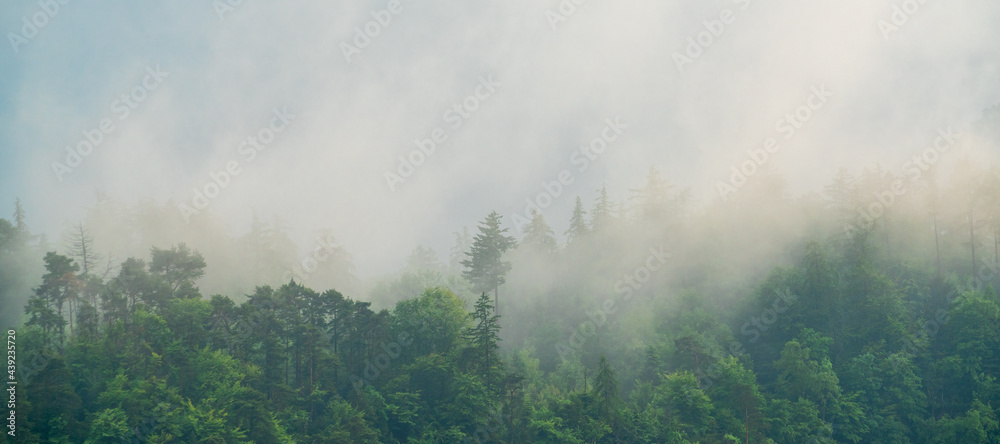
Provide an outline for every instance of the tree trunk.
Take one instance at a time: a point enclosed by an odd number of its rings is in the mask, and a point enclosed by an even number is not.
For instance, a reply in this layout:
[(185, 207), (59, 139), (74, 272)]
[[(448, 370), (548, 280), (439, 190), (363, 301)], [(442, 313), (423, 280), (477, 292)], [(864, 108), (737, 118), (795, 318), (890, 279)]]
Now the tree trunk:
[(748, 409), (745, 408), (745, 427), (746, 437), (745, 444), (749, 444), (749, 424)]

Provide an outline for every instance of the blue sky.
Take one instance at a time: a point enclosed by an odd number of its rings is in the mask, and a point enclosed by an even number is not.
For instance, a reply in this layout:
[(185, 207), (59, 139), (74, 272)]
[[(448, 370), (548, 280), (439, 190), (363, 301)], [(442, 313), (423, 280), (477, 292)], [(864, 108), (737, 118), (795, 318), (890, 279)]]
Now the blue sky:
[[(380, 272), (398, 263), (419, 242), (445, 254), (454, 231), (473, 225), (494, 208), (508, 220), (562, 170), (571, 170), (575, 180), (545, 213), (558, 233), (564, 230), (575, 194), (589, 202), (603, 183), (616, 199), (626, 198), (651, 165), (678, 185), (692, 187), (702, 204), (718, 198), (714, 186), (757, 145), (775, 134), (775, 122), (805, 103), (813, 86), (825, 85), (836, 94), (769, 163), (785, 176), (796, 195), (818, 190), (840, 166), (854, 169), (877, 162), (894, 169), (932, 140), (938, 128), (975, 121), (983, 109), (999, 102), (1000, 6), (991, 1), (927, 2), (886, 38), (880, 28), (903, 2), (872, 0), (798, 2), (590, 0), (552, 26), (559, 0), (513, 0), (502, 3), (402, 0), (400, 10), (349, 62), (342, 50), (389, 5), (389, 1), (326, 2), (245, 0), (221, 18), (211, 2), (138, 3), (69, 1), (16, 54), (6, 38), (0, 48), (0, 216), (10, 215), (15, 197), (24, 200), (32, 229), (53, 235), (80, 218), (98, 190), (126, 203), (142, 200), (186, 202), (229, 162), (238, 161), (244, 170), (208, 209), (238, 232), (252, 213), (283, 214), (300, 245), (308, 245), (318, 229), (329, 227), (354, 254), (361, 274)], [(430, 137), (435, 128), (447, 129), (448, 140), (396, 190), (388, 188), (384, 173), (396, 171), (399, 156), (412, 154), (414, 139)], [(104, 118), (114, 119), (115, 130), (60, 183), (50, 166)], [(608, 117), (628, 122), (628, 131), (583, 172), (569, 162), (573, 152), (600, 135)], [(240, 142), (268, 127), (274, 108), (285, 108), (296, 117), (253, 162), (239, 154)], [(501, 84), (457, 129), (451, 129), (443, 114), (475, 93), (481, 77), (493, 75)], [(149, 67), (170, 73), (124, 120), (112, 108), (115, 99), (141, 85)], [(680, 71), (675, 58), (726, 9), (736, 18)], [(0, 10), (0, 32), (20, 33), (23, 22), (43, 10), (38, 2), (15, 2)]]

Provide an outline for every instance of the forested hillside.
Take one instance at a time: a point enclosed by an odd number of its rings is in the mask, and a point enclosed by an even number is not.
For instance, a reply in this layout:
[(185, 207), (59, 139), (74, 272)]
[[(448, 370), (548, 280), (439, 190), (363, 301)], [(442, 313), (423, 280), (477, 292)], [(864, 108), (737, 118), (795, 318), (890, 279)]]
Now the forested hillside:
[[(291, 275), (260, 261), (283, 256), (234, 248), (221, 271), (197, 249), (198, 239), (175, 235), (143, 255), (112, 261), (107, 225), (81, 222), (63, 243), (34, 236), (19, 205), (11, 221), (0, 218), (0, 293), (16, 344), (17, 438), (4, 434), (3, 442), (427, 443), (1000, 443), (1000, 273), (1000, 168), (958, 157), (947, 176), (933, 167), (914, 178), (877, 167), (839, 174), (823, 192), (794, 197), (778, 176), (762, 171), (726, 200), (700, 204), (653, 169), (616, 201), (608, 189), (578, 200), (574, 214), (537, 213), (519, 233), (499, 213), (486, 214), (478, 228), (456, 232), (456, 249), (442, 262), (433, 250), (418, 245), (402, 271), (362, 286), (350, 273), (348, 253), (318, 255), (319, 269)], [(245, 293), (205, 294), (198, 284), (207, 274), (246, 276)], [(571, 220), (565, 243), (548, 227), (547, 217)], [(147, 221), (132, 217), (118, 233), (136, 233)], [(325, 278), (345, 286), (308, 286)]]

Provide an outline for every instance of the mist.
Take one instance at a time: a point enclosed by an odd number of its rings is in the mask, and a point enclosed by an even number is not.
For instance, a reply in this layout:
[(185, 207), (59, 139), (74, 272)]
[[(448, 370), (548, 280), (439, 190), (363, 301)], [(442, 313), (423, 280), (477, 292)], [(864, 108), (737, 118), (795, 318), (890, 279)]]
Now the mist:
[[(482, 291), (464, 264), (487, 215), (495, 211), (516, 244), (502, 255), (512, 265), (503, 284), (487, 292), (497, 301), (503, 352), (511, 363), (534, 355), (538, 372), (582, 379), (606, 354), (624, 377), (623, 393), (641, 389), (644, 353), (681, 313), (721, 310), (735, 332), (760, 300), (770, 303), (772, 283), (823, 253), (844, 270), (871, 258), (899, 283), (911, 266), (956, 284), (976, 275), (978, 264), (1000, 262), (994, 200), (966, 198), (973, 181), (991, 196), (1000, 145), (1000, 39), (995, 38), (1000, 9), (996, 2), (870, 1), (763, 2), (758, 0), (654, 1), (561, 0), (449, 3), (417, 0), (273, 3), (221, 0), (194, 5), (56, 1), (7, 4), (0, 15), (8, 46), (0, 51), (0, 215), (11, 222), (0, 226), (0, 263), (0, 324), (26, 322), (25, 304), (43, 281), (45, 252), (67, 255), (104, 283), (119, 279), (127, 258), (146, 260), (182, 244), (205, 259), (193, 299), (221, 295), (241, 303), (293, 281), (320, 292), (331, 290), (389, 312), (435, 288), (449, 290), (471, 311)], [(92, 250), (87, 265), (78, 250), (84, 237)], [(582, 367), (566, 364), (566, 354), (577, 354)], [(582, 225), (572, 222), (579, 201)]]
[[(690, 187), (702, 204), (719, 198), (715, 186), (768, 137), (783, 137), (774, 123), (806, 102), (813, 87), (825, 87), (833, 95), (766, 163), (786, 177), (794, 195), (818, 190), (839, 169), (874, 164), (897, 165), (934, 139), (936, 129), (966, 125), (997, 101), (995, 39), (987, 38), (997, 9), (990, 3), (926, 4), (885, 40), (878, 21), (891, 22), (892, 3), (826, 2), (798, 6), (746, 2), (672, 3), (631, 1), (623, 3), (585, 2), (563, 21), (546, 14), (558, 12), (559, 2), (452, 5), (401, 2), (400, 10), (360, 53), (345, 57), (341, 44), (350, 44), (384, 2), (328, 5), (309, 3), (180, 6), (89, 8), (66, 4), (31, 40), (4, 54), (3, 182), (0, 200), (10, 214), (14, 198), (22, 198), (34, 230), (55, 235), (67, 223), (78, 222), (98, 191), (127, 204), (147, 199), (172, 205), (188, 204), (232, 160), (242, 170), (196, 218), (213, 215), (233, 233), (246, 232), (252, 213), (285, 219), (292, 239), (302, 251), (315, 242), (317, 229), (329, 229), (352, 255), (359, 276), (375, 276), (401, 267), (408, 249), (422, 243), (445, 255), (453, 233), (495, 209), (510, 219), (564, 169), (573, 173), (573, 181), (545, 212), (567, 215), (577, 194), (589, 200), (603, 183), (620, 198), (651, 165), (677, 185)], [(620, 119), (628, 129), (583, 171), (570, 161), (573, 152), (600, 136), (607, 119)], [(51, 164), (66, 163), (66, 146), (75, 146), (106, 117), (115, 127), (71, 172), (58, 176)], [(391, 188), (386, 177), (437, 128), (447, 138), (407, 179)], [(689, 42), (727, 8), (735, 17), (696, 59), (678, 69), (674, 53), (687, 58)], [(295, 116), (252, 161), (238, 145), (267, 127), (275, 107)], [(481, 78), (493, 78), (499, 85), (456, 129), (443, 115), (475, 92)], [(168, 73), (126, 116), (114, 102), (141, 85), (149, 67)], [(17, 33), (39, 5), (9, 6), (1, 26)], [(566, 217), (549, 217), (558, 233), (566, 229)]]

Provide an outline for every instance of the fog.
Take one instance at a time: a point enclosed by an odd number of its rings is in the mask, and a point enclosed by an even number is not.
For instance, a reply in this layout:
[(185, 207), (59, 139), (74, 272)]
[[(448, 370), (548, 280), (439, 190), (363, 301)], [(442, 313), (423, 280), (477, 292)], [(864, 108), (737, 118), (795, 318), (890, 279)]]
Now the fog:
[[(527, 0), (462, 4), (404, 0), (400, 2), (204, 2), (198, 6), (69, 2), (52, 15), (31, 1), (7, 5), (0, 17), (0, 28), (8, 32), (9, 47), (0, 54), (0, 214), (10, 215), (16, 198), (22, 200), (32, 232), (45, 234), (55, 250), (63, 248), (65, 232), (75, 223), (88, 223), (102, 252), (146, 257), (149, 249), (184, 242), (203, 252), (209, 265), (205, 293), (251, 291), (218, 276), (240, 264), (238, 256), (225, 257), (218, 233), (237, 239), (252, 231), (252, 219), (285, 226), (287, 256), (302, 262), (328, 233), (352, 265), (358, 293), (380, 277), (400, 270), (416, 245), (430, 246), (447, 265), (456, 232), (474, 226), (495, 209), (515, 237), (522, 238), (515, 215), (525, 216), (526, 199), (534, 199), (562, 243), (576, 195), (589, 210), (603, 185), (614, 202), (626, 202), (652, 166), (678, 190), (690, 190), (689, 214), (723, 211), (767, 174), (783, 177), (790, 199), (822, 192), (842, 167), (854, 172), (877, 164), (901, 176), (906, 161), (933, 143), (940, 131), (967, 129), (1000, 99), (1000, 43), (991, 32), (1000, 18), (1000, 7), (994, 1), (926, 2), (909, 15), (887, 1), (762, 2), (754, 0), (696, 2)], [(94, 215), (102, 200), (127, 208), (150, 207), (139, 234), (125, 240), (112, 215), (103, 225)], [(731, 184), (732, 173), (771, 139), (779, 144), (733, 196), (720, 191), (719, 182)], [(733, 263), (756, 263), (785, 254), (780, 245), (747, 242)], [(804, 221), (785, 218), (769, 228), (790, 243), (813, 229)], [(67, 151), (85, 146), (103, 126), (101, 141), (76, 160)], [(414, 141), (438, 138), (432, 153), (424, 156)], [(26, 26), (38, 12), (46, 18), (44, 26)], [(409, 157), (418, 163), (411, 171), (399, 159)], [(988, 142), (967, 149), (988, 152)], [(550, 205), (535, 200), (547, 192)], [(325, 283), (348, 286), (343, 279)]]

